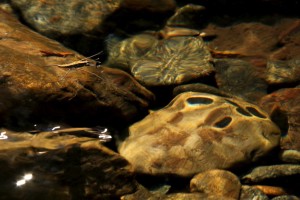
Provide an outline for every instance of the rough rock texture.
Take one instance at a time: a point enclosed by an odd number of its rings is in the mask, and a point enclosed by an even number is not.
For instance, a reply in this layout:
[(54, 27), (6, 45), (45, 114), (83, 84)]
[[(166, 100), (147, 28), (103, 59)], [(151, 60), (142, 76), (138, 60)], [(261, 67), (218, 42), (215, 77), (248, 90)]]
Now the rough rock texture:
[(1, 129), (0, 152), (0, 162), (2, 172), (0, 186), (1, 199), (103, 199), (109, 199), (116, 198), (135, 191), (136, 185), (131, 167), (126, 160), (119, 155), (100, 144), (99, 139), (74, 136), (75, 132), (70, 132), (66, 133), (62, 130), (53, 132), (43, 132), (35, 135), (27, 133), (13, 132)]
[(33, 0), (12, 0), (12, 4), (20, 10), (23, 16), (27, 23), (28, 23), (40, 32), (49, 35), (57, 34), (68, 35), (83, 33), (88, 33), (100, 27), (101, 23), (105, 18), (119, 8), (121, 0), (100, 1), (90, 0), (75, 0), (67, 1), (45, 0), (41, 1)]
[(142, 83), (148, 86), (171, 85), (177, 85), (188, 81), (207, 76), (212, 73), (214, 69), (211, 63), (211, 56), (204, 43), (200, 37), (172, 37), (172, 38), (161, 41), (144, 56), (135, 62), (131, 69), (133, 76)]
[(238, 177), (232, 173), (228, 171), (223, 170), (219, 170), (215, 169), (217, 170), (209, 170), (198, 174), (194, 176), (191, 180), (190, 184), (190, 188), (192, 192), (199, 192), (204, 193), (210, 195), (214, 195), (226, 198), (238, 199), (240, 194), (241, 184)]
[[(5, 13), (0, 11), (0, 55), (0, 122), (8, 126), (23, 126), (43, 118), (52, 121), (59, 121), (78, 122), (78, 126), (81, 124), (91, 124), (112, 123), (115, 121), (121, 121), (126, 123), (146, 111), (148, 104), (148, 100), (153, 99), (153, 95), (135, 81), (132, 77), (120, 70), (102, 67), (97, 68), (95, 62), (77, 54), (77, 53), (66, 48), (54, 41), (46, 38), (32, 31), (19, 23), (16, 19)], [(77, 60), (84, 63), (77, 66), (71, 64), (69, 67), (62, 67), (66, 64), (76, 62)]]
[(269, 61), (267, 64), (267, 68), (266, 79), (269, 84), (284, 84), (299, 83), (300, 81), (300, 60), (298, 60), (292, 59), (294, 60), (282, 61)]
[(159, 40), (153, 36), (142, 34), (122, 41), (112, 46), (107, 64), (113, 66), (130, 69), (131, 73), (138, 81), (147, 86), (153, 86), (176, 85), (192, 80), (205, 77), (214, 72), (214, 69), (211, 63), (211, 57), (209, 52), (204, 43), (200, 37), (172, 37), (167, 39)]
[[(232, 16), (219, 23), (210, 22), (202, 31), (206, 34), (206, 37), (212, 38), (208, 45), (214, 55), (225, 58), (239, 58), (248, 61), (256, 66), (265, 67), (268, 60), (285, 60), (299, 57), (298, 53), (300, 49), (296, 42), (297, 40), (297, 34), (293, 34), (299, 24), (294, 18), (280, 17), (271, 16), (271, 21), (270, 16), (266, 15), (267, 16), (256, 15), (257, 19), (255, 22), (251, 22), (247, 21), (247, 15), (242, 15), (239, 19), (239, 23), (232, 24)], [(289, 40), (292, 35), (293, 39)]]
[(239, 199), (242, 200), (256, 199), (259, 200), (269, 200), (269, 198), (260, 190), (254, 187), (246, 185), (243, 185), (241, 189), (241, 194)]
[(203, 171), (210, 169), (229, 169), (256, 160), (262, 156), (266, 155), (269, 151), (278, 145), (280, 136), (280, 130), (270, 119), (266, 113), (256, 106), (238, 99), (220, 97), (205, 93), (187, 92), (179, 95), (168, 105), (164, 108), (153, 112), (141, 121), (136, 123), (129, 128), (129, 136), (119, 148), (120, 153), (131, 163), (137, 172), (152, 174), (173, 174), (185, 176), (191, 176)]
[(271, 114), (274, 121), (278, 124), (281, 129), (283, 133), (280, 144), (281, 148), (285, 150), (296, 150), (300, 151), (300, 139), (299, 135), (300, 131), (300, 88), (285, 88), (287, 89), (282, 89), (274, 92), (263, 97), (260, 101), (260, 106), (266, 110), (267, 112)]
[(103, 41), (107, 34), (114, 32), (132, 32), (149, 29), (154, 27), (161, 26), (165, 19), (172, 14), (176, 7), (176, 2), (173, 0), (151, 1), (121, 0), (71, 0), (67, 1), (49, 0), (11, 0), (13, 7), (21, 14), (20, 18), (40, 33), (59, 40), (68, 46), (74, 48), (78, 51), (86, 53), (92, 53), (92, 48), (100, 50), (103, 46)]
[(281, 165), (261, 166), (254, 168), (249, 174), (245, 175), (242, 177), (242, 181), (249, 183), (258, 183), (264, 181), (264, 180), (273, 179), (273, 180), (277, 178), (288, 176), (295, 176), (299, 177), (300, 173), (300, 167), (299, 165), (285, 164), (281, 164)]
[(216, 81), (219, 89), (225, 92), (242, 98), (246, 100), (251, 102), (255, 102), (267, 93), (267, 85), (264, 80), (263, 76), (257, 71), (251, 63), (242, 60), (234, 59), (219, 59), (215, 61), (216, 76)]

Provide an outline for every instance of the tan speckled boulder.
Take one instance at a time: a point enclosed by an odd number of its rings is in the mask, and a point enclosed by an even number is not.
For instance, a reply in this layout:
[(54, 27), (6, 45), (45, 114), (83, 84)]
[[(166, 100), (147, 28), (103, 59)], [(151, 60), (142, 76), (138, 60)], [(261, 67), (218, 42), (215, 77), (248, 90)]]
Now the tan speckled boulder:
[(187, 92), (179, 95), (167, 106), (160, 110), (153, 112), (141, 121), (131, 126), (129, 130), (130, 135), (119, 148), (120, 153), (132, 164), (137, 172), (151, 174), (174, 174), (184, 176), (190, 176), (203, 171), (211, 169), (229, 169), (250, 162), (255, 161), (259, 158), (265, 155), (279, 143), (280, 131), (278, 127), (272, 122), (267, 114), (258, 107), (254, 105), (238, 99), (221, 97), (205, 93)]

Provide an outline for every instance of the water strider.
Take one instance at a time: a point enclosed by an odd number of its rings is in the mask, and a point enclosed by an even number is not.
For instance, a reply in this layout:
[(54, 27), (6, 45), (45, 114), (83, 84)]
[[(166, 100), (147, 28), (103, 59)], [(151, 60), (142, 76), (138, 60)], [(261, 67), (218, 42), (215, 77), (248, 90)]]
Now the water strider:
[(95, 73), (91, 72), (87, 70), (82, 69), (81, 67), (88, 66), (100, 67), (97, 64), (97, 59), (93, 61), (96, 61), (96, 63), (94, 63), (88, 60), (89, 59), (101, 54), (103, 52), (101, 51), (91, 56), (84, 58), (80, 60), (64, 64), (55, 65), (60, 68), (73, 69), (77, 69), (85, 72), (97, 77), (98, 78), (102, 80), (104, 79)]

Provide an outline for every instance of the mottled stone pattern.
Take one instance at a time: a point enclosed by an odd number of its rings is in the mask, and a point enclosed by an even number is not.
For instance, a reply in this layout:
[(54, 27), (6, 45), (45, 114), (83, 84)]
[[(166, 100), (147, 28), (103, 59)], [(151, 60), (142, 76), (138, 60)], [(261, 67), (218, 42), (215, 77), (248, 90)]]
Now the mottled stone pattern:
[(257, 167), (253, 169), (250, 173), (242, 177), (242, 179), (244, 182), (251, 183), (257, 183), (270, 179), (274, 179), (287, 176), (299, 176), (300, 174), (300, 166), (295, 164), (279, 164), (281, 165), (261, 166)]
[[(107, 64), (112, 67), (116, 67), (130, 71), (137, 80), (147, 86), (177, 85), (195, 79), (205, 77), (214, 72), (211, 56), (201, 37), (189, 37), (185, 36), (179, 37), (175, 37), (159, 40), (155, 36), (144, 34), (140, 34), (118, 42), (109, 42), (108, 47), (110, 50), (109, 56)], [(116, 40), (112, 38), (111, 41)]]
[(26, 21), (32, 26), (40, 32), (50, 35), (56, 34), (69, 35), (83, 33), (87, 33), (93, 31), (100, 28), (101, 23), (108, 15), (112, 13), (117, 9), (118, 9), (121, 2), (121, 0), (112, 0), (106, 1), (100, 0), (72, 0), (68, 1), (48, 0), (43, 0), (39, 1), (35, 0), (12, 0), (12, 4), (16, 7), (20, 9), (23, 16)]
[(219, 196), (225, 198), (239, 199), (239, 193), (240, 195), (241, 184), (238, 177), (234, 174), (228, 171), (215, 169), (216, 170), (210, 170), (200, 173), (196, 175), (191, 179), (190, 186), (192, 192), (200, 192), (213, 195)]
[(241, 189), (240, 200), (247, 200), (251, 199), (251, 200), (255, 199), (264, 200), (269, 200), (268, 196), (266, 195), (260, 190), (254, 187), (246, 185), (243, 185)]
[(267, 113), (256, 106), (241, 100), (230, 98), (226, 98), (204, 93), (187, 92), (179, 95), (167, 106), (160, 110), (153, 112), (141, 121), (133, 125), (129, 129), (130, 135), (121, 146), (119, 150), (121, 154), (132, 164), (137, 172), (152, 174), (175, 174), (185, 176), (191, 176), (197, 173), (210, 169), (229, 169), (248, 162), (254, 161), (266, 154), (279, 144), (280, 131), (276, 125), (271, 121)]
[(158, 43), (158, 39), (155, 36), (147, 34), (139, 34), (132, 37), (122, 40), (121, 39), (114, 36), (110, 36), (107, 41), (108, 56), (107, 65), (114, 67), (120, 68), (127, 71), (130, 71), (130, 68), (136, 60), (140, 59), (143, 56), (154, 46)]
[(134, 77), (141, 82), (148, 86), (169, 85), (176, 85), (198, 78), (207, 76), (214, 71), (214, 69), (211, 63), (212, 59), (210, 54), (204, 43), (200, 37), (174, 37), (160, 41), (154, 48), (153, 48), (133, 65), (131, 71)]
[(300, 81), (300, 60), (296, 59), (291, 59), (293, 60), (283, 61), (279, 60), (275, 61), (268, 61), (267, 66), (267, 70), (266, 79), (269, 84), (282, 84), (295, 83)]

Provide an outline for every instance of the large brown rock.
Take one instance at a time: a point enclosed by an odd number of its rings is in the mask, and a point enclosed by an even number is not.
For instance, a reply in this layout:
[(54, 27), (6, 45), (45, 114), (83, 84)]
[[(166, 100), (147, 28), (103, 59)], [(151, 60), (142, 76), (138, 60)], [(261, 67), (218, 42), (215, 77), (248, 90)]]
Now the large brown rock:
[[(1, 199), (77, 199), (113, 199), (132, 192), (136, 190), (136, 183), (132, 169), (128, 162), (118, 154), (100, 144), (99, 139), (84, 137), (78, 137), (80, 131), (66, 131), (62, 130), (49, 132), (43, 132), (34, 135), (26, 132), (14, 132), (7, 130), (1, 129), (0, 150), (0, 161), (2, 174), (0, 182), (0, 186)], [(81, 132), (87, 131), (86, 127)]]
[[(41, 119), (49, 119), (53, 121), (77, 122), (87, 124), (120, 122), (120, 124), (129, 122), (142, 113), (146, 111), (148, 104), (148, 100), (153, 99), (153, 95), (134, 80), (131, 76), (120, 70), (107, 68), (103, 66), (97, 68), (96, 64), (93, 60), (87, 59), (73, 51), (64, 47), (59, 43), (44, 37), (32, 31), (21, 24), (13, 17), (3, 12), (0, 12), (0, 53), (0, 123), (6, 125), (15, 126), (19, 125), (24, 126), (28, 125), (25, 121), (29, 120), (34, 121)], [(80, 61), (87, 61), (76, 69), (72, 69), (57, 67), (60, 65)]]
[(244, 164), (254, 161), (267, 154), (275, 147), (279, 144), (280, 134), (280, 130), (270, 119), (266, 112), (254, 105), (238, 99), (215, 96), (211, 94), (192, 92), (180, 93), (176, 98), (164, 108), (153, 112), (142, 120), (132, 125), (129, 129), (130, 136), (123, 142), (119, 149), (121, 155), (125, 157), (133, 166), (137, 172), (149, 174), (172, 174), (184, 176), (191, 176), (197, 173), (212, 169), (228, 169), (238, 167)]
[(164, 21), (176, 8), (176, 2), (172, 0), (151, 1), (151, 0), (144, 1), (130, 0), (71, 0), (67, 1), (45, 0), (12, 0), (11, 3), (16, 10), (20, 13), (20, 18), (40, 33), (56, 39), (73, 48), (81, 52), (92, 52), (91, 47), (98, 49), (102, 49), (103, 41), (107, 35), (112, 32), (128, 32), (132, 33), (136, 31), (145, 30), (162, 25)]
[(282, 130), (282, 136), (280, 144), (281, 148), (285, 150), (296, 150), (300, 151), (300, 139), (299, 135), (300, 127), (300, 88), (285, 88), (287, 89), (282, 89), (265, 96), (260, 100), (260, 104), (262, 108), (264, 108), (267, 112), (271, 114), (273, 119), (279, 126)]

